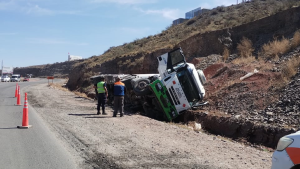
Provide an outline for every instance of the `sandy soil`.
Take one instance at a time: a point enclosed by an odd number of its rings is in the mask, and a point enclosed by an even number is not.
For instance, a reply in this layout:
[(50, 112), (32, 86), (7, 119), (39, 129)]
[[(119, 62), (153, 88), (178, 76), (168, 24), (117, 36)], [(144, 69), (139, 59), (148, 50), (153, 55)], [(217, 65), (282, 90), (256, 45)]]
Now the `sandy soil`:
[(255, 169), (266, 168), (270, 168), (271, 164), (271, 157), (272, 153), (265, 151), (261, 151), (249, 146), (244, 145), (219, 136), (205, 134), (201, 131), (196, 132), (188, 127), (172, 123), (167, 123), (151, 119), (147, 117), (127, 113), (124, 117), (112, 117), (112, 109), (109, 107), (106, 108), (108, 115), (96, 115), (96, 101), (91, 100), (79, 97), (70, 92), (59, 90), (54, 87), (50, 87), (46, 84), (42, 84), (24, 89), (28, 94), (29, 103), (38, 113), (44, 120), (50, 129), (55, 133), (57, 137), (70, 152), (74, 157), (78, 163), (78, 168), (85, 168), (87, 169), (96, 168), (176, 168), (180, 169), (187, 168), (229, 169), (248, 168)]

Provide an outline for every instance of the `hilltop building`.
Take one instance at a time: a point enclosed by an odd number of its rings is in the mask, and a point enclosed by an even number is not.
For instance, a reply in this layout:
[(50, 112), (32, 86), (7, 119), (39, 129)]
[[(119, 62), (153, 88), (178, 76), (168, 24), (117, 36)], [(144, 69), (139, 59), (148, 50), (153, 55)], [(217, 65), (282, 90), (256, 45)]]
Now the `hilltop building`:
[(195, 12), (194, 16), (196, 16), (206, 13), (210, 11), (210, 9), (206, 9), (204, 8), (200, 10)]
[(177, 25), (184, 22), (185, 21), (189, 19), (180, 18), (173, 21), (173, 26), (176, 25)]
[(77, 56), (68, 54), (68, 61), (80, 60), (83, 59), (81, 56)]
[(186, 13), (185, 16), (186, 19), (190, 19), (194, 17), (195, 15), (196, 17), (198, 13), (199, 14), (201, 10), (201, 7), (197, 8), (193, 10)]
[(207, 9), (201, 9), (201, 7), (195, 9), (191, 11), (190, 11), (185, 14), (185, 18), (179, 18), (173, 21), (172, 27), (173, 26), (174, 26), (184, 22), (187, 20), (188, 20), (196, 16), (200, 15), (209, 11), (211, 10)]

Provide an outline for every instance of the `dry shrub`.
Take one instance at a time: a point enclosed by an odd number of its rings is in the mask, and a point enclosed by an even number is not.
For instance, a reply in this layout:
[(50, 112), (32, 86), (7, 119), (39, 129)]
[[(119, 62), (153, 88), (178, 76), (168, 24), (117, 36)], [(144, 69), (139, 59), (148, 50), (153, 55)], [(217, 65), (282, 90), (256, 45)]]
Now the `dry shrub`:
[[(55, 89), (61, 90), (67, 92), (71, 92), (68, 88), (64, 87), (64, 85), (60, 83), (51, 83), (48, 85)], [(74, 91), (73, 93), (78, 96), (80, 97), (87, 98), (88, 98), (86, 94), (85, 93), (77, 92), (79, 91)]]
[(252, 55), (252, 53), (254, 50), (252, 46), (252, 42), (248, 39), (244, 37), (243, 37), (242, 41), (238, 44), (237, 48), (239, 53), (241, 57), (245, 58), (253, 56)]
[(252, 57), (240, 57), (233, 60), (232, 63), (235, 64), (239, 65), (242, 64), (248, 64), (256, 60), (255, 57), (251, 56)]
[(69, 92), (68, 88), (62, 86), (64, 85), (60, 83), (49, 83), (49, 87), (50, 86), (55, 89), (59, 89), (60, 90)]
[(229, 58), (230, 52), (228, 48), (226, 47), (225, 46), (223, 53), (223, 60), (224, 62)]
[(294, 57), (288, 61), (287, 61), (286, 65), (282, 68), (282, 72), (283, 80), (284, 78), (287, 82), (288, 81), (294, 76), (295, 76), (300, 65), (300, 57), (298, 56), (296, 57)]
[(293, 39), (291, 43), (293, 49), (294, 48), (295, 48), (299, 46), (300, 44), (300, 32), (298, 31), (296, 31), (293, 37)]
[(281, 39), (283, 40), (279, 40), (275, 39), (274, 41), (267, 43), (269, 44), (264, 44), (262, 48), (261, 53), (264, 57), (271, 58), (275, 58), (279, 56), (280, 55), (287, 53), (290, 49), (289, 40), (285, 38)]

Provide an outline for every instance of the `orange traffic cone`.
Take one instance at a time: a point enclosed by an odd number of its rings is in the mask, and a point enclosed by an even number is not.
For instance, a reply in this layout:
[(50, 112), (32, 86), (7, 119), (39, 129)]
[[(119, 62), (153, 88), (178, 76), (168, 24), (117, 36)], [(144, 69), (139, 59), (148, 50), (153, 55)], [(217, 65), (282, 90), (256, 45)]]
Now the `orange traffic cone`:
[(16, 83), (15, 96), (16, 98), (18, 94), (18, 83)]
[(18, 90), (17, 101), (17, 105), (21, 105), (21, 99), (20, 96), (21, 98), (20, 93), (20, 86), (18, 86)]
[(26, 129), (32, 126), (30, 124), (29, 126), (28, 117), (28, 106), (27, 97), (27, 93), (25, 93), (25, 98), (23, 112), (22, 126), (16, 126), (19, 128), (25, 129), (26, 127)]

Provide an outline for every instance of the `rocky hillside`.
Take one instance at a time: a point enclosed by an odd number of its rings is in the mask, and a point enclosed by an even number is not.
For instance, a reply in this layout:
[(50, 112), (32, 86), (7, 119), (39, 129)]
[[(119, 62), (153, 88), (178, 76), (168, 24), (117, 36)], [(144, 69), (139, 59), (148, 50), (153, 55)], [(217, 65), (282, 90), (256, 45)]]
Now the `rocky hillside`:
[[(91, 58), (81, 63), (78, 63), (70, 73), (67, 85), (71, 90), (77, 90), (79, 89), (84, 92), (88, 92), (91, 84), (88, 77), (101, 73), (157, 73), (157, 64), (156, 57), (171, 50), (175, 47), (181, 47), (188, 61), (191, 61), (195, 58), (204, 57), (213, 54), (222, 54), (225, 47), (229, 47), (230, 53), (236, 53), (237, 51), (236, 47), (243, 37), (246, 37), (251, 40), (254, 45), (255, 51), (257, 53), (262, 45), (273, 40), (274, 37), (292, 37), (294, 32), (300, 27), (300, 17), (299, 19), (300, 12), (299, 7), (294, 7), (287, 10), (281, 11), (273, 15), (264, 17), (260, 19), (242, 25), (224, 29), (212, 31), (208, 31), (204, 33), (198, 33), (183, 40), (176, 44), (150, 52), (144, 51), (133, 53), (118, 55), (115, 48), (100, 56)], [(108, 53), (115, 53), (115, 58), (109, 58)], [(163, 33), (155, 36), (168, 36)], [(164, 43), (171, 42), (165, 38)], [(123, 49), (121, 45), (120, 50)]]

